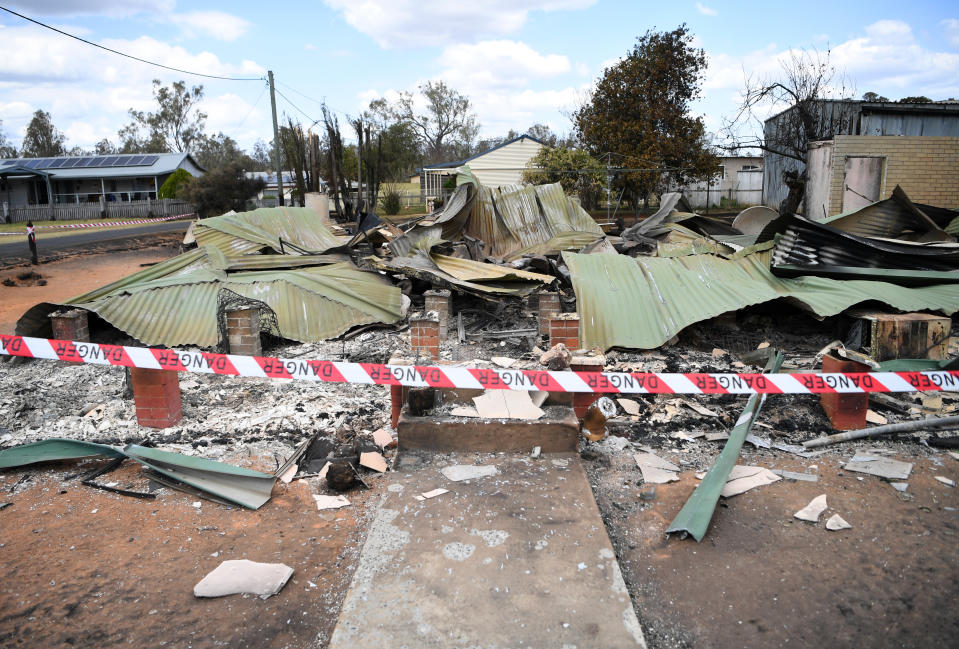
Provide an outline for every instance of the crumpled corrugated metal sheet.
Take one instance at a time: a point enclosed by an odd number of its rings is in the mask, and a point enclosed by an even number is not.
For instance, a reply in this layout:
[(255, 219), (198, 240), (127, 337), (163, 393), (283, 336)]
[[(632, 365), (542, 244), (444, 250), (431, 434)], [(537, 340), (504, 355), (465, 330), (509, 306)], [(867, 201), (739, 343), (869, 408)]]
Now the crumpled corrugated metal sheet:
[(856, 210), (831, 217), (818, 222), (847, 233), (864, 237), (877, 238), (892, 238), (920, 242), (943, 241), (952, 242), (956, 239), (942, 228), (917, 205), (912, 202), (898, 184), (890, 198), (876, 202)]
[(378, 322), (393, 323), (403, 317), (404, 312), (401, 291), (377, 274), (359, 270), (349, 262), (299, 269), (229, 273), (204, 269), (185, 275), (155, 279), (125, 286), (110, 294), (92, 301), (79, 302), (71, 301), (71, 305), (94, 312), (118, 328), (148, 345), (196, 345), (210, 348), (218, 343), (217, 310), (222, 291), (228, 291), (266, 304), (275, 313), (278, 329), (276, 335), (303, 342), (318, 341), (339, 335), (353, 326)]
[[(959, 244), (943, 243), (923, 243), (862, 237), (838, 230), (829, 225), (810, 221), (798, 216), (784, 217), (787, 227), (774, 248), (772, 271), (778, 275), (819, 274), (841, 277), (840, 269), (853, 269), (852, 275), (861, 276), (864, 268), (881, 277), (884, 270), (904, 271), (897, 276), (908, 278), (910, 273), (916, 273), (916, 280), (910, 283), (930, 283), (929, 278), (921, 279), (930, 271), (959, 276)], [(941, 281), (955, 281), (955, 278), (944, 277)], [(900, 278), (888, 280), (903, 283)], [(933, 275), (932, 284), (937, 281)]]
[[(493, 189), (477, 184), (466, 167), (458, 177), (458, 187), (441, 216), (424, 219), (403, 236), (390, 243), (390, 249), (398, 259), (411, 257), (411, 251), (421, 240), (440, 238), (449, 241), (459, 240), (465, 235), (478, 239), (484, 243), (488, 257), (500, 259), (513, 259), (527, 252), (534, 254), (554, 253), (569, 247), (582, 247), (604, 236), (602, 229), (576, 202), (566, 196), (559, 184), (532, 186), (509, 185)], [(571, 239), (579, 244), (571, 246), (562, 245)]]
[(565, 252), (563, 257), (568, 266), (576, 295), (582, 341), (585, 347), (653, 349), (663, 344), (687, 326), (730, 311), (781, 298), (791, 299), (819, 316), (834, 315), (858, 303), (875, 300), (905, 311), (934, 310), (950, 315), (959, 309), (959, 285), (936, 285), (919, 288), (909, 288), (878, 281), (844, 281), (808, 276), (787, 279), (774, 276), (769, 269), (772, 252), (767, 249), (730, 260), (711, 255), (698, 255), (670, 258), (587, 255)]
[[(198, 221), (193, 232), (199, 245), (214, 245), (225, 253), (235, 255), (245, 253), (251, 249), (251, 243), (256, 248), (269, 247), (279, 253), (294, 254), (317, 254), (345, 246), (349, 238), (335, 236), (326, 227), (317, 212), (311, 209), (296, 207), (278, 207), (274, 208), (261, 208), (248, 212), (229, 214)], [(293, 244), (293, 248), (283, 244)]]

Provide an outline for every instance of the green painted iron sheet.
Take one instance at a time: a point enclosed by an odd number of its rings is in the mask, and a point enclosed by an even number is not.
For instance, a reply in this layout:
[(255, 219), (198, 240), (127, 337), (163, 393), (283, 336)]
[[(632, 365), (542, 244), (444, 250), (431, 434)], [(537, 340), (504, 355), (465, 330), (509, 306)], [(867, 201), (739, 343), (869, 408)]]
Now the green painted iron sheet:
[[(738, 459), (743, 443), (751, 430), (768, 395), (755, 394), (750, 396), (745, 409), (731, 432), (725, 446), (706, 475), (667, 529), (666, 534), (677, 533), (692, 535), (698, 543), (704, 537), (723, 488)], [(783, 354), (777, 351), (769, 360), (764, 371), (768, 373), (777, 373), (783, 362)]]
[(58, 438), (54, 438), (0, 450), (0, 469), (20, 467), (43, 462), (98, 457), (120, 458), (126, 456), (123, 452), (111, 446), (82, 441)]
[(228, 214), (198, 221), (194, 229), (194, 235), (201, 246), (215, 241), (224, 253), (236, 254), (238, 250), (230, 243), (230, 251), (221, 247), (228, 241), (220, 237), (211, 237), (211, 232), (218, 232), (243, 241), (258, 244), (286, 254), (303, 254), (280, 244), (282, 240), (310, 253), (320, 253), (344, 246), (349, 239), (337, 237), (330, 232), (314, 210), (296, 207), (279, 207), (275, 208), (262, 208), (247, 212)]
[(687, 326), (727, 312), (777, 299), (789, 299), (823, 317), (837, 314), (856, 304), (874, 300), (904, 311), (933, 310), (950, 315), (959, 309), (959, 285), (947, 284), (908, 288), (885, 282), (858, 280), (837, 280), (812, 276), (781, 278), (774, 276), (769, 269), (772, 252), (765, 246), (757, 246), (727, 260), (710, 254), (670, 258), (644, 257), (633, 258), (621, 255), (585, 255), (566, 252), (562, 254), (570, 271), (577, 301), (582, 341), (585, 347), (651, 349), (660, 346)]

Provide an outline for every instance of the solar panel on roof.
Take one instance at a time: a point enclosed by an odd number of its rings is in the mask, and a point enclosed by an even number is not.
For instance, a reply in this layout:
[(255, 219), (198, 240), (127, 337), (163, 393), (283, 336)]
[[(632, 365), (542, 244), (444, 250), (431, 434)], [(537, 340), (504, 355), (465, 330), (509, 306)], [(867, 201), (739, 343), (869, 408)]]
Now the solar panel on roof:
[(145, 156), (142, 164), (147, 165), (153, 165), (158, 161), (160, 156), (156, 155), (152, 155), (148, 156)]
[(67, 168), (71, 168), (77, 166), (81, 160), (81, 158), (71, 158), (66, 160), (62, 167)]
[(130, 166), (137, 166), (142, 164), (144, 156), (140, 155), (130, 157), (126, 164)]
[(48, 166), (48, 168), (58, 168), (64, 166), (68, 161), (68, 159), (56, 159), (51, 162)]
[(42, 161), (39, 159), (30, 159), (26, 161), (22, 166), (28, 168), (33, 169), (37, 168), (38, 164)]
[(103, 162), (107, 159), (105, 156), (99, 156), (94, 158), (93, 158), (88, 166), (91, 167), (99, 167), (103, 166)]
[(92, 163), (95, 158), (91, 157), (85, 157), (81, 158), (76, 167), (89, 167)]
[(108, 167), (112, 166), (116, 166), (119, 159), (119, 157), (115, 156), (110, 156), (105, 159), (102, 166)]

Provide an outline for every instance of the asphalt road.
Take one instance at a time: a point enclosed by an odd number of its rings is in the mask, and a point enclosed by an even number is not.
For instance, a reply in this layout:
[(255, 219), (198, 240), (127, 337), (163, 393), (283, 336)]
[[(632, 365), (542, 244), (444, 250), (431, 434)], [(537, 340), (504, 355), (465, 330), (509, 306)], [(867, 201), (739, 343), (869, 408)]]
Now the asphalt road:
[[(191, 221), (171, 221), (159, 223), (134, 226), (118, 229), (79, 229), (76, 234), (62, 235), (57, 231), (58, 236), (45, 238), (45, 234), (56, 232), (52, 230), (37, 230), (37, 242), (40, 260), (46, 255), (69, 253), (78, 248), (90, 247), (108, 242), (134, 238), (139, 236), (171, 232), (185, 232)], [(0, 263), (23, 259), (29, 260), (30, 255), (25, 236), (17, 237), (4, 235), (0, 237)]]

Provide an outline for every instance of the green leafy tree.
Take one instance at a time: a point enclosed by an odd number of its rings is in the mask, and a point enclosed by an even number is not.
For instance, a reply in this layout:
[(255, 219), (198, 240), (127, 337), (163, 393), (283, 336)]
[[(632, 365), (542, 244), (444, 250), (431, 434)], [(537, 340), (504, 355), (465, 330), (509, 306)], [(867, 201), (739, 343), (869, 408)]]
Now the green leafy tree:
[(890, 100), (886, 97), (870, 91), (863, 94), (862, 100), (868, 102), (887, 102)]
[(27, 158), (62, 156), (68, 154), (65, 146), (66, 136), (53, 125), (50, 113), (37, 109), (28, 125), (26, 130), (21, 149), (21, 156)]
[(260, 138), (254, 144), (252, 156), (251, 157), (252, 161), (251, 170), (256, 171), (265, 171), (274, 169), (272, 147)]
[(220, 132), (212, 136), (203, 136), (196, 142), (193, 154), (199, 164), (207, 170), (214, 170), (235, 163), (240, 164), (244, 169), (252, 170), (256, 164), (250, 156), (230, 137)]
[(94, 145), (94, 154), (99, 156), (115, 154), (119, 152), (117, 148), (108, 138), (104, 138)]
[(11, 143), (2, 127), (2, 120), (0, 120), (0, 158), (14, 158), (18, 155), (16, 147)]
[(233, 163), (193, 179), (179, 187), (176, 192), (177, 197), (184, 199), (192, 204), (201, 218), (223, 214), (231, 210), (244, 211), (247, 200), (256, 196), (265, 186), (264, 180), (247, 178), (241, 165)]
[(898, 103), (909, 104), (922, 104), (933, 103), (933, 100), (925, 96), (909, 96), (900, 99)]
[(703, 120), (690, 114), (690, 103), (700, 96), (700, 85), (707, 65), (705, 51), (693, 47), (693, 38), (685, 24), (670, 32), (646, 32), (622, 60), (606, 69), (589, 98), (572, 116), (577, 135), (590, 154), (600, 159), (612, 153), (617, 164), (633, 171), (616, 175), (615, 186), (625, 190), (627, 199), (643, 200), (669, 182), (683, 184), (708, 177), (718, 167), (718, 159), (708, 147)]
[(185, 81), (174, 82), (169, 86), (163, 86), (159, 80), (153, 80), (153, 95), (158, 108), (155, 112), (144, 112), (131, 109), (128, 111), (133, 121), (118, 132), (121, 142), (121, 152), (127, 153), (144, 152), (190, 152), (201, 142), (207, 114), (199, 110), (198, 105), (203, 97), (203, 85), (187, 88)]
[(597, 198), (602, 190), (604, 181), (603, 165), (583, 150), (561, 147), (543, 147), (527, 164), (527, 168), (523, 173), (523, 182), (530, 184), (560, 183), (567, 194), (577, 195), (585, 208), (590, 209), (596, 206)]
[(158, 193), (158, 198), (162, 199), (167, 198), (171, 199), (178, 198), (178, 192), (193, 179), (192, 175), (184, 169), (181, 168), (174, 171), (164, 182), (160, 187)]
[(437, 163), (449, 158), (464, 157), (470, 153), (480, 128), (469, 99), (442, 81), (428, 81), (417, 88), (426, 109), (421, 111), (417, 107), (416, 97), (410, 92), (401, 93), (397, 101), (388, 107), (389, 113), (398, 121), (408, 124), (416, 136), (428, 163)]

